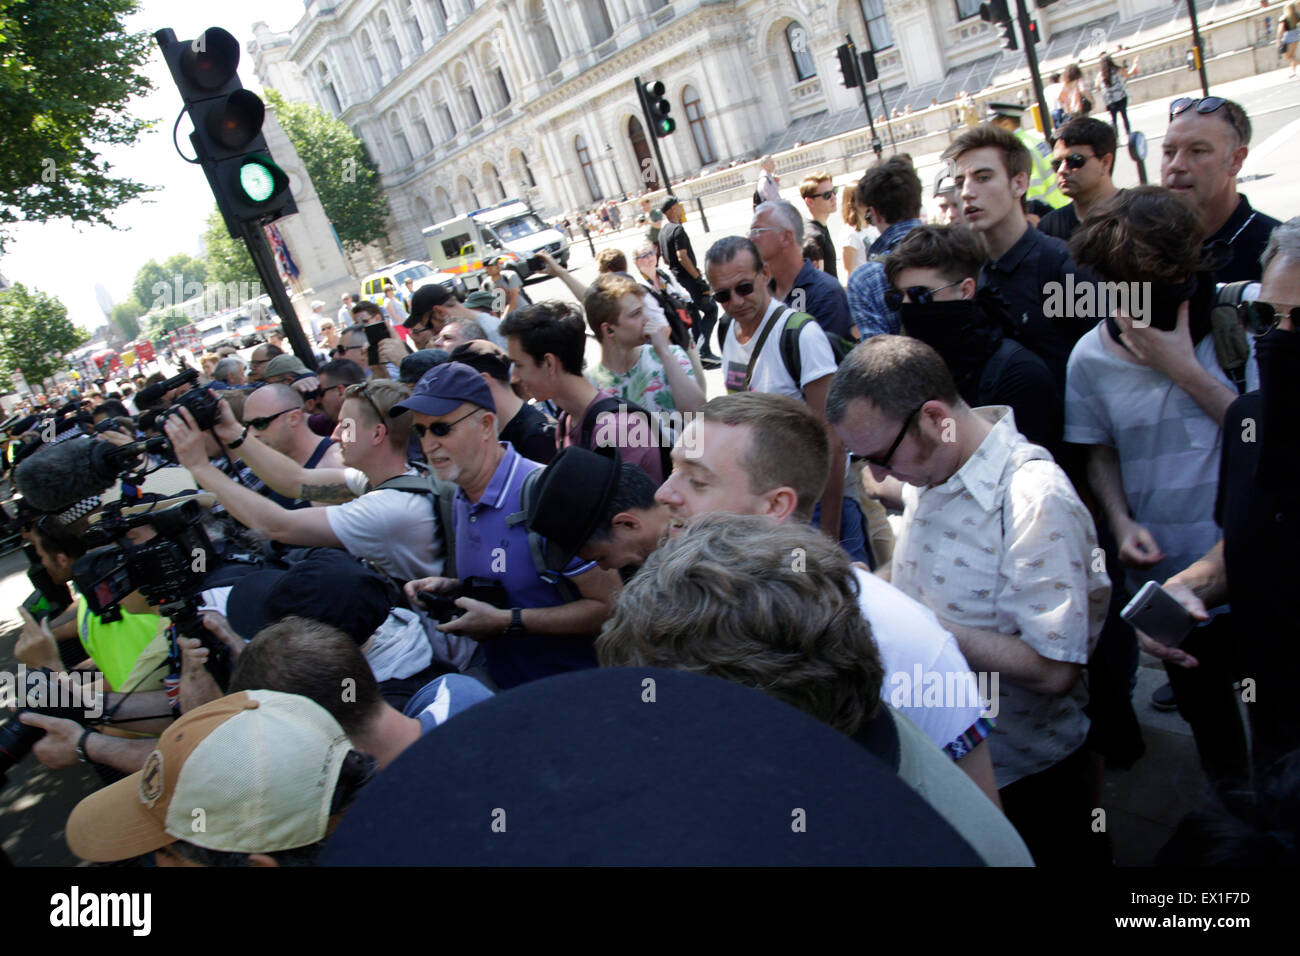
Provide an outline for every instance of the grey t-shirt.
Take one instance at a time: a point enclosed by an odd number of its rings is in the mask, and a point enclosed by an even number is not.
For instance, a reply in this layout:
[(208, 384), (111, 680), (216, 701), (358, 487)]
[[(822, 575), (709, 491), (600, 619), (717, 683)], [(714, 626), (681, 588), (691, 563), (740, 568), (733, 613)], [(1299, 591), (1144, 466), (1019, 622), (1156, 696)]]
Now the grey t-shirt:
[(376, 567), (402, 581), (442, 574), (444, 559), (431, 496), (392, 489), (365, 491), (364, 475), (349, 469), (348, 485), (360, 498), (325, 509), (331, 530), (349, 552), (372, 562)]

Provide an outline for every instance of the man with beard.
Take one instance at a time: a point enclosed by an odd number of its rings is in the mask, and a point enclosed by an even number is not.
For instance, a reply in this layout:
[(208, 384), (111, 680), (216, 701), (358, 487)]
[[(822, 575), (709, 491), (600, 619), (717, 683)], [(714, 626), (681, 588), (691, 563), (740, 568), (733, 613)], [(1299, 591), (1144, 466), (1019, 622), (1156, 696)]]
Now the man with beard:
[(1079, 117), (1058, 129), (1051, 162), (1059, 189), (1073, 201), (1054, 210), (1039, 221), (1037, 229), (1044, 234), (1068, 241), (1084, 218), (1118, 191), (1112, 180), (1117, 144), (1115, 129), (1106, 122), (1088, 117)]

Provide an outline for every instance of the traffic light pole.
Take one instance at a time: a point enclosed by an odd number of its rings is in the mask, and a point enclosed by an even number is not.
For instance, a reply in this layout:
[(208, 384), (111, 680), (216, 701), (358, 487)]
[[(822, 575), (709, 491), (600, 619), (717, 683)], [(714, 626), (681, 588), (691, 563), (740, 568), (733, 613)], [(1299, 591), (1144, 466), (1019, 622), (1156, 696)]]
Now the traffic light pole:
[(1194, 46), (1195, 64), (1199, 74), (1203, 96), (1208, 98), (1209, 92), (1208, 79), (1204, 64), (1203, 48), (1195, 6), (1195, 0), (1187, 0)]
[(645, 127), (648, 133), (663, 183), (668, 196), (674, 196), (671, 181), (668, 175), (659, 145), (659, 136), (650, 113), (640, 77), (636, 76), (634, 80), (645, 123)]
[(849, 48), (855, 76), (865, 109), (872, 138), (871, 146), (878, 160), (882, 157), (883, 145), (874, 126), (874, 120), (869, 101), (869, 92), (861, 70), (861, 65), (857, 53), (856, 46), (850, 35), (846, 34), (846, 42)]
[(1024, 0), (1017, 0), (1017, 18), (1020, 28), (1020, 32), (1030, 73), (1035, 98), (1039, 106), (1044, 135), (1049, 143), (1053, 143), (1053, 124), (1051, 112), (1047, 103), (1039, 69), (1037, 56), (1030, 28), (1030, 17)]
[(289, 297), (286, 293), (275, 263), (274, 256), (262, 225), (242, 220), (239, 225), (241, 236), (246, 245), (255, 267), (271, 299), (283, 330), (291, 345), (296, 356), (310, 369), (315, 371), (317, 367), (316, 358), (309, 342), (303, 331)]

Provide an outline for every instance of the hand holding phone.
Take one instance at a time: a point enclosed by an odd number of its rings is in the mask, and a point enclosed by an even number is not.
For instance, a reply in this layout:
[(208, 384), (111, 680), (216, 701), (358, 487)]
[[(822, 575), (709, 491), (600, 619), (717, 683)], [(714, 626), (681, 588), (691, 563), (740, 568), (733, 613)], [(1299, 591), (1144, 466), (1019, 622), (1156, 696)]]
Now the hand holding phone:
[(1182, 643), (1196, 625), (1197, 621), (1193, 614), (1160, 585), (1153, 581), (1148, 581), (1121, 612), (1121, 617), (1150, 638), (1171, 647), (1176, 647)]

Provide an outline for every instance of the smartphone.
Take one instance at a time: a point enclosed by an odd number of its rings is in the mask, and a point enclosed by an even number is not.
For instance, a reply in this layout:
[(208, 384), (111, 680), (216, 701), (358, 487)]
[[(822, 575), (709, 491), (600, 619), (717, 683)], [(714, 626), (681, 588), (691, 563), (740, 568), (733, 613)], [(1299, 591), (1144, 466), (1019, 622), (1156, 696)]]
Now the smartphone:
[(1154, 581), (1148, 581), (1137, 593), (1121, 612), (1122, 618), (1155, 640), (1173, 647), (1179, 646), (1197, 624), (1196, 620), (1186, 608)]
[(545, 264), (543, 259), (539, 256), (530, 256), (525, 261), (526, 265), (531, 272), (542, 272), (545, 268)]
[(386, 323), (382, 321), (372, 325), (366, 325), (364, 329), (368, 342), (368, 361), (371, 366), (379, 365), (378, 344), (383, 340), (392, 336)]
[(448, 592), (437, 592), (428, 590), (418, 592), (418, 599), (431, 618), (440, 625), (444, 624), (464, 613), (454, 602), (460, 595), (458, 591)]

